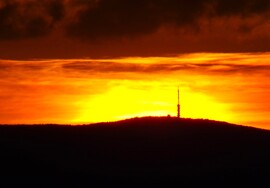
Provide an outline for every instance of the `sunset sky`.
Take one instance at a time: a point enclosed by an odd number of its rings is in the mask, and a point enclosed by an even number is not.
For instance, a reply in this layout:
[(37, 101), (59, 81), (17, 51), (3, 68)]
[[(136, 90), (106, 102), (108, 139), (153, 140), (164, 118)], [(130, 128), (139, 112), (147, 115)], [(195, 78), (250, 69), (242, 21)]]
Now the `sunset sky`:
[(270, 0), (98, 0), (0, 0), (0, 124), (66, 123), (75, 124), (117, 120), (132, 117), (153, 115), (176, 116), (177, 90), (179, 85), (181, 94), (181, 117), (194, 118), (205, 118), (270, 129), (270, 45)]

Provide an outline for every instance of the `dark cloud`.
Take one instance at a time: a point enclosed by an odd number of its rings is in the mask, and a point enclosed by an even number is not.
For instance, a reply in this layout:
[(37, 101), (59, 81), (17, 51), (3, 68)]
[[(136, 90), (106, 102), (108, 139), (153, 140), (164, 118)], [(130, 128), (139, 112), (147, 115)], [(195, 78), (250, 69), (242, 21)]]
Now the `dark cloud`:
[(37, 1), (25, 0), (0, 0), (0, 40), (16, 39), (36, 37), (48, 34), (53, 28), (56, 22), (60, 20), (64, 15), (64, 8), (62, 0), (41, 0)]
[[(84, 3), (85, 7), (86, 8), (79, 12), (78, 17), (75, 22), (68, 26), (68, 33), (74, 36), (91, 39), (93, 40), (97, 39), (127, 37), (142, 35), (157, 31), (161, 26), (168, 25), (179, 27), (190, 27), (197, 30), (200, 26), (198, 22), (202, 19), (209, 19), (215, 17), (238, 16), (243, 16), (247, 17), (258, 14), (264, 13), (269, 11), (270, 4), (270, 0), (241, 0), (237, 1), (231, 0), (141, 0), (137, 1), (129, 0), (98, 0), (96, 1), (89, 1), (89, 3)], [(240, 27), (245, 30), (243, 26)]]
[[(171, 26), (181, 28), (191, 27), (197, 31), (200, 29), (200, 19), (211, 19), (214, 17), (239, 16), (246, 17), (263, 14), (269, 12), (270, 0), (240, 0), (236, 1), (232, 0), (139, 0), (135, 1), (131, 0), (43, 0), (36, 1), (30, 0), (0, 0), (0, 39), (16, 39), (34, 37), (45, 35), (49, 33), (59, 21), (63, 21), (66, 25), (67, 33), (72, 36), (81, 38), (85, 38), (93, 40), (118, 38), (140, 36), (153, 33), (163, 26)], [(246, 23), (239, 26), (239, 31), (247, 32), (251, 30), (251, 26)]]
[(200, 63), (166, 63), (144, 64), (125, 63), (111, 62), (97, 62), (95, 61), (87, 62), (71, 62), (63, 64), (62, 67), (65, 70), (77, 71), (83, 73), (110, 73), (112, 72), (119, 73), (170, 73), (176, 71), (197, 71), (201, 73), (206, 72), (208, 75), (211, 71), (211, 74), (232, 74), (236, 73), (251, 74), (261, 72), (265, 72), (268, 74), (270, 70), (270, 65), (265, 64), (265, 65), (236, 64), (232, 63), (224, 63), (217, 61), (218, 62)]
[(207, 52), (265, 52), (270, 50), (269, 22), (270, 18), (270, 0), (150, 0), (0, 0), (0, 57), (6, 59), (31, 59), (64, 58), (114, 58), (130, 56), (173, 56), (180, 53)]
[(51, 67), (50, 62), (41, 62), (29, 61), (16, 61), (0, 60), (0, 72), (5, 72), (6, 70), (11, 71), (20, 71), (18, 70), (25, 71), (39, 71), (47, 69), (50, 65)]
[(218, 0), (214, 1), (216, 5), (215, 8), (216, 8), (215, 13), (222, 16), (225, 15), (229, 15), (229, 16), (233, 15), (237, 15), (248, 16), (252, 14), (260, 14), (260, 13), (269, 11), (270, 1), (268, 0), (240, 0), (236, 1), (230, 0)]
[(154, 32), (163, 24), (189, 24), (193, 23), (203, 10), (204, 1), (195, 0), (190, 3), (190, 1), (182, 2), (184, 1), (170, 0), (141, 0), (137, 1), (125, 0), (102, 0), (96, 1), (94, 7), (92, 2), (88, 4), (87, 8), (78, 15), (79, 19), (68, 27), (68, 31), (71, 35), (93, 39), (101, 39), (104, 37), (112, 38), (119, 37), (127, 37), (147, 34)]
[(166, 72), (171, 71), (188, 70), (193, 69), (195, 65), (191, 64), (176, 64), (172, 63), (172, 64), (165, 63), (149, 64), (151, 65), (143, 64), (126, 63), (110, 62), (98, 62), (92, 61), (90, 62), (75, 62), (63, 64), (62, 68), (66, 70), (77, 71), (88, 73), (108, 73), (112, 72), (119, 73), (151, 73)]

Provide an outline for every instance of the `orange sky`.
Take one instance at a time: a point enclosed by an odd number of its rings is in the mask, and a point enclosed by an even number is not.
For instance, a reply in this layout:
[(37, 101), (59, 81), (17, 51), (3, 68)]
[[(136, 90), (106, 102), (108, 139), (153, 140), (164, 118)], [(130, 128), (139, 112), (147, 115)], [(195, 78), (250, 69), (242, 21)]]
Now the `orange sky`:
[(181, 91), (181, 113), (183, 117), (200, 118), (205, 118), (270, 129), (270, 101), (268, 97), (270, 93), (270, 82), (269, 78), (270, 68), (270, 53), (236, 53), (232, 54), (218, 53), (197, 53), (168, 57), (152, 57), (144, 58), (140, 57), (115, 59), (88, 59), (48, 60), (32, 60), (26, 61), (0, 60), (0, 123), (4, 124), (25, 123), (29, 124), (36, 123), (69, 123), (73, 124), (116, 120), (135, 116), (158, 115), (167, 115), (176, 116), (177, 92), (178, 84)]
[(198, 0), (194, 1), (178, 0), (144, 0), (140, 1), (126, 0), (0, 0), (0, 123), (82, 123), (117, 120), (129, 117), (151, 115), (176, 115), (177, 87), (181, 88), (181, 111), (183, 117), (206, 118), (270, 129), (268, 113), (270, 109), (268, 97), (269, 93), (270, 25), (270, 0)]

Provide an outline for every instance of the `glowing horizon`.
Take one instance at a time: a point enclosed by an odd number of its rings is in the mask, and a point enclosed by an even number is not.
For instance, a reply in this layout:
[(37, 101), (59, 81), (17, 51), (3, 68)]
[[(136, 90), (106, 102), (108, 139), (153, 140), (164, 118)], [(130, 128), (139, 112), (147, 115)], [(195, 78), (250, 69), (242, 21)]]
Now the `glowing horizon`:
[(267, 115), (270, 111), (267, 97), (270, 93), (268, 76), (270, 69), (270, 53), (197, 53), (168, 57), (132, 57), (116, 59), (63, 59), (19, 61), (15, 60), (0, 60), (0, 102), (2, 111), (0, 113), (0, 124), (38, 124), (42, 123), (75, 124), (112, 121), (133, 117), (148, 116), (177, 116), (177, 86), (181, 87), (181, 117), (188, 118), (199, 118), (215, 120), (270, 129), (270, 119)]

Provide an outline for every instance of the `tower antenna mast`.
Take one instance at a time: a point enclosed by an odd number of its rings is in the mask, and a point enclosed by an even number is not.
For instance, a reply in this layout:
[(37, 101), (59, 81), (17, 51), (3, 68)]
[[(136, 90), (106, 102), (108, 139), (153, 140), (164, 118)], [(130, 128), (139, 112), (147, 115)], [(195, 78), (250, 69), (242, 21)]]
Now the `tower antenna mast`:
[(180, 118), (180, 96), (179, 85), (178, 88), (178, 98), (177, 111), (177, 117)]

